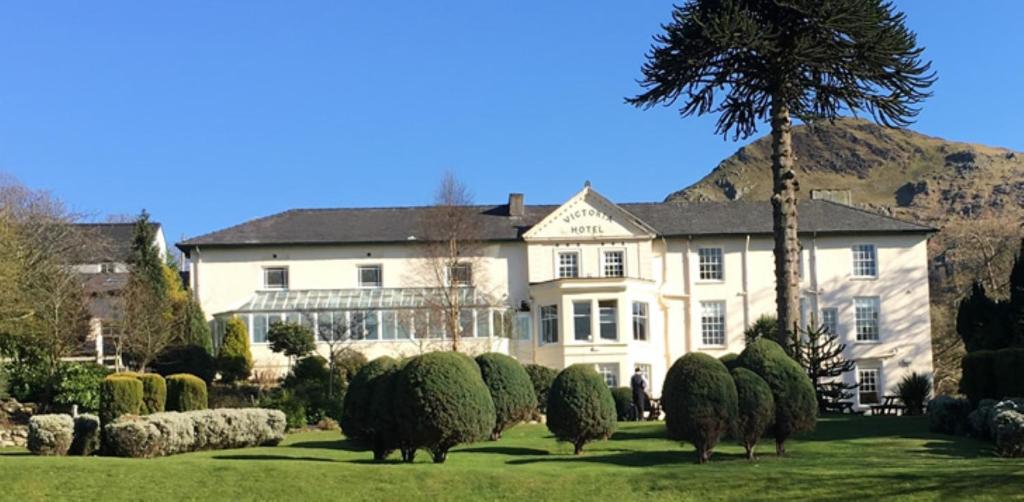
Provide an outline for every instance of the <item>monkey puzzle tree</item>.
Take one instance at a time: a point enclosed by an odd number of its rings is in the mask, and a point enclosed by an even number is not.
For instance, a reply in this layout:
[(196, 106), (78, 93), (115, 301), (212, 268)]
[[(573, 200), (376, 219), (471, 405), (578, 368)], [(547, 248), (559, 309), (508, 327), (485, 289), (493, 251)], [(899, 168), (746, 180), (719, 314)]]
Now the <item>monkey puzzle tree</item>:
[(719, 113), (716, 132), (739, 139), (755, 134), (758, 123), (769, 121), (772, 135), (773, 219), (777, 315), (780, 332), (794, 331), (799, 322), (797, 188), (791, 132), (791, 117), (811, 124), (817, 119), (833, 120), (843, 111), (866, 111), (884, 126), (907, 126), (920, 110), (914, 106), (930, 95), (926, 90), (936, 80), (928, 62), (922, 62), (915, 34), (905, 26), (905, 15), (884, 0), (691, 0), (673, 10), (671, 22), (663, 26), (643, 65), (642, 93), (625, 101), (629, 104), (646, 109), (657, 104), (671, 105), (682, 98), (681, 116)]

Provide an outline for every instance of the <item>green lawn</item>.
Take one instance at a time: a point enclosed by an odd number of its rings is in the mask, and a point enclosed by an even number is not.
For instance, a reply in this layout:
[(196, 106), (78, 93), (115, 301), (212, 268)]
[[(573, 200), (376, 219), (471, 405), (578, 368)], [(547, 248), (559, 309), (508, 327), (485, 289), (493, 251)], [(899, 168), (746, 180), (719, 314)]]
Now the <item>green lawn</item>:
[(279, 447), (197, 453), (150, 460), (103, 458), (46, 458), (30, 456), (22, 450), (0, 450), (0, 498), (24, 500), (83, 499), (326, 500), (412, 499), (449, 500), (538, 499), (564, 500), (741, 499), (798, 498), (802, 499), (947, 498), (1007, 499), (1024, 497), (1024, 460), (993, 458), (987, 443), (927, 433), (924, 420), (916, 418), (848, 417), (823, 419), (816, 432), (788, 445), (789, 457), (780, 459), (768, 454), (772, 445), (763, 445), (765, 456), (753, 463), (744, 460), (740, 446), (721, 445), (709, 465), (695, 465), (692, 447), (665, 440), (663, 424), (623, 424), (612, 440), (591, 444), (583, 456), (573, 457), (570, 445), (556, 443), (542, 425), (524, 425), (507, 432), (503, 440), (464, 446), (452, 452), (446, 465), (432, 465), (423, 453), (415, 465), (370, 463), (370, 453), (354, 451), (337, 433), (318, 432), (293, 434)]

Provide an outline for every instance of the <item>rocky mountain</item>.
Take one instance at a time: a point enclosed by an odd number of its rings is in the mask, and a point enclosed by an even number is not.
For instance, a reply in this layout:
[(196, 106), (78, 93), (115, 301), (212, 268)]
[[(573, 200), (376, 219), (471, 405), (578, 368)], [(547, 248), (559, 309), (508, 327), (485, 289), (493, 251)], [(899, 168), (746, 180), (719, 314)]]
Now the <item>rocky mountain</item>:
[[(801, 197), (809, 197), (814, 189), (850, 190), (852, 204), (895, 217), (926, 224), (941, 230), (929, 241), (934, 341), (938, 383), (947, 390), (956, 384), (961, 347), (953, 329), (954, 306), (973, 280), (980, 280), (998, 296), (1006, 294), (1008, 270), (1017, 251), (1024, 221), (1024, 153), (998, 148), (926, 136), (907, 129), (890, 129), (859, 119), (841, 119), (832, 124), (795, 126), (793, 135)], [(667, 197), (669, 201), (733, 200), (742, 199), (767, 200), (771, 193), (771, 137), (765, 136), (739, 149), (698, 182)]]

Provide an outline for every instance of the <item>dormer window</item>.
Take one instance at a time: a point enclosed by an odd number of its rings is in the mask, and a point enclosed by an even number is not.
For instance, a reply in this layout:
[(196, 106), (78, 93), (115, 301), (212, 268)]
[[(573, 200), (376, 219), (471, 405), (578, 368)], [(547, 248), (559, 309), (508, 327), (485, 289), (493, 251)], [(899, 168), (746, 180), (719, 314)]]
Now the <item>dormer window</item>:
[(267, 267), (263, 269), (264, 281), (264, 289), (288, 289), (288, 284), (289, 280), (287, 267)]

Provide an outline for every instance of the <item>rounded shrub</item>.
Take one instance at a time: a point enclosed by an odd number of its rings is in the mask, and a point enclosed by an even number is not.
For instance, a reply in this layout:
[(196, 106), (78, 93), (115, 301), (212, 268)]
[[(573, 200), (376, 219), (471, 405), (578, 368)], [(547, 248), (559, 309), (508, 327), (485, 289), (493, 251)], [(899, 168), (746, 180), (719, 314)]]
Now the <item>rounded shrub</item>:
[(586, 443), (595, 440), (608, 438), (614, 433), (616, 426), (616, 413), (615, 402), (609, 389), (602, 378), (591, 365), (575, 364), (561, 371), (553, 381), (548, 392), (547, 417), (547, 426), (557, 439), (573, 444), (575, 455), (581, 454)]
[(432, 453), (434, 462), (441, 463), (445, 461), (449, 450), (456, 445), (488, 438), (495, 425), (495, 409), (487, 387), (475, 362), (467, 356), (452, 352), (432, 352), (415, 357), (408, 361), (397, 377), (395, 392), (395, 410), (402, 435), (415, 447), (424, 448)]
[(476, 358), (484, 382), (488, 387), (496, 413), (495, 425), (491, 435), (492, 441), (500, 438), (503, 431), (522, 421), (529, 419), (537, 404), (532, 382), (524, 367), (512, 357), (497, 353), (485, 353)]
[(143, 384), (143, 402), (141, 414), (149, 414), (162, 412), (165, 410), (167, 395), (167, 388), (165, 380), (161, 375), (149, 373), (144, 374), (138, 374), (134, 376)]
[(694, 352), (684, 355), (673, 364), (666, 376), (663, 393), (663, 404), (667, 432), (671, 439), (690, 441), (696, 447), (699, 463), (706, 463), (722, 436), (730, 430), (737, 413), (737, 396), (735, 384), (725, 365), (713, 357), (706, 354)]
[(190, 374), (178, 374), (167, 376), (166, 381), (167, 393), (166, 410), (182, 412), (208, 409), (208, 395), (206, 383), (202, 379)]
[(253, 361), (250, 349), (249, 340), (246, 326), (240, 318), (232, 318), (226, 321), (224, 339), (217, 357), (217, 365), (223, 380), (227, 383), (248, 379), (253, 367)]
[(738, 359), (739, 355), (735, 353), (728, 353), (719, 357), (719, 362), (720, 361), (730, 370), (739, 367)]
[(753, 460), (756, 445), (773, 420), (775, 409), (775, 405), (771, 390), (767, 383), (760, 377), (751, 371), (737, 366), (730, 371), (735, 384), (737, 397), (737, 414), (734, 430), (735, 436), (745, 448), (748, 459)]
[(107, 377), (101, 382), (100, 391), (100, 405), (99, 416), (103, 424), (111, 423), (117, 418), (123, 415), (140, 415), (143, 404), (143, 383), (133, 376), (122, 374), (114, 374)]
[(631, 388), (627, 387), (619, 387), (611, 389), (612, 396), (615, 403), (617, 419), (619, 421), (625, 421), (636, 418), (633, 414), (633, 398)]
[(537, 410), (533, 418), (539, 420), (541, 414), (546, 414), (547, 410), (548, 392), (554, 380), (558, 373), (555, 369), (541, 365), (533, 364), (526, 364), (524, 368), (531, 380), (538, 405)]
[(776, 452), (780, 455), (785, 454), (785, 442), (792, 434), (813, 430), (816, 424), (817, 412), (816, 392), (810, 379), (798, 363), (788, 356), (780, 345), (770, 340), (762, 338), (749, 344), (739, 357), (739, 365), (752, 371), (762, 378), (771, 389), (775, 405), (775, 414), (772, 425), (769, 430), (776, 442)]
[(340, 425), (345, 436), (360, 445), (372, 449), (375, 461), (385, 460), (396, 447), (390, 436), (393, 430), (382, 431), (381, 424), (374, 412), (373, 405), (376, 395), (381, 392), (381, 377), (397, 370), (399, 364), (395, 359), (385, 356), (373, 360), (356, 373), (349, 384), (344, 400), (340, 421)]

